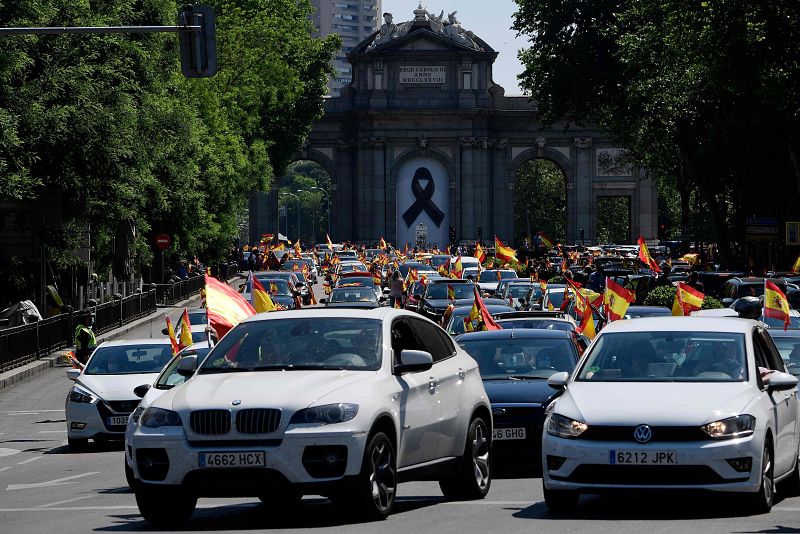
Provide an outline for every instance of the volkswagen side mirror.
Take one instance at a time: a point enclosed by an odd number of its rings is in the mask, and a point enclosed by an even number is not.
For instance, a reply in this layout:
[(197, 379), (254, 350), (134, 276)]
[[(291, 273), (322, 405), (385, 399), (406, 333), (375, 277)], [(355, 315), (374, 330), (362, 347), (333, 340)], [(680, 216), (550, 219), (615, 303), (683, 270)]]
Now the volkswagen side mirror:
[(769, 374), (764, 380), (765, 383), (770, 391), (785, 391), (794, 389), (798, 384), (798, 378), (790, 374), (775, 371)]

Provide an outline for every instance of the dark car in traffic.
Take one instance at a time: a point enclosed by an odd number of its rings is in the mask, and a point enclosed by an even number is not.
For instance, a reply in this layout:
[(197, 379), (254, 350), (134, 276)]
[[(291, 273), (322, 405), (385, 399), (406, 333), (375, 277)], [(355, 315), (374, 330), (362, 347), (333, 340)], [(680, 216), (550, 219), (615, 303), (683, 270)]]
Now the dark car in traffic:
[[(448, 305), (452, 303), (454, 307), (463, 306), (474, 302), (475, 285), (471, 280), (457, 279), (442, 279), (438, 280), (433, 280), (428, 283), (419, 304), (419, 313), (435, 322), (439, 323)], [(448, 299), (448, 286), (452, 287), (455, 294), (453, 300)]]
[(462, 334), (455, 341), (477, 361), (487, 394), (492, 406), (494, 427), (492, 445), (494, 464), (498, 469), (511, 468), (537, 471), (541, 470), (541, 439), (546, 407), (562, 392), (547, 385), (547, 378), (558, 372), (572, 372), (578, 360), (578, 354), (569, 332), (561, 330), (531, 329), (506, 329)]

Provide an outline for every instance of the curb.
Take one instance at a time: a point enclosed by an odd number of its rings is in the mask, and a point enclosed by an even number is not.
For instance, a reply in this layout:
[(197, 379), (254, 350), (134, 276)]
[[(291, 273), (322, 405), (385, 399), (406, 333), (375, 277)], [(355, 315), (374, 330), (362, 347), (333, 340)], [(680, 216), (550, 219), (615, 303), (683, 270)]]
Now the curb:
[[(10, 370), (0, 374), (0, 392), (53, 367), (67, 367), (71, 366), (65, 360), (65, 356), (71, 349), (61, 349), (39, 359), (19, 367)], [(158, 307), (153, 314), (136, 320), (121, 327), (97, 337), (97, 344), (121, 338), (135, 329), (147, 324), (160, 320), (172, 310), (183, 307), (189, 307), (200, 299), (199, 294), (172, 306)], [(228, 282), (234, 282), (235, 278)], [(157, 333), (160, 335), (160, 328)]]

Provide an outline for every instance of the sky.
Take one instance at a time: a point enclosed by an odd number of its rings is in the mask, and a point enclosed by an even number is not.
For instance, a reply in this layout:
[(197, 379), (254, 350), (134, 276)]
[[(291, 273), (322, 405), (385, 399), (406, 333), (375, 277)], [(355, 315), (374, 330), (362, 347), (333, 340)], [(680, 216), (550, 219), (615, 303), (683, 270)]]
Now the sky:
[[(517, 51), (527, 46), (526, 38), (516, 36), (516, 32), (510, 29), (513, 23), (513, 15), (517, 7), (513, 0), (423, 0), (422, 4), (429, 12), (438, 15), (443, 9), (446, 17), (451, 11), (458, 11), (457, 18), (464, 29), (472, 31), (499, 53), (493, 67), (493, 78), (495, 82), (505, 88), (506, 95), (518, 95), (522, 93), (518, 86), (517, 76), (523, 69), (517, 57)], [(403, 22), (414, 19), (413, 11), (419, 4), (419, 0), (382, 0), (382, 10), (393, 14), (395, 23)]]

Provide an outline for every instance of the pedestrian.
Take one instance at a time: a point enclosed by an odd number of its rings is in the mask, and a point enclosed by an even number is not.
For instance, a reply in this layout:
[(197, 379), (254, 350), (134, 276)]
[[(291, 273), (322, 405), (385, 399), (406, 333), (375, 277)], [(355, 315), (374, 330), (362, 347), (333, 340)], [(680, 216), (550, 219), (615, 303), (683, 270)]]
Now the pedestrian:
[(655, 284), (659, 287), (662, 286), (669, 286), (673, 285), (669, 277), (672, 268), (666, 264), (664, 264), (662, 272), (658, 277)]
[(596, 266), (592, 265), (592, 272), (589, 276), (587, 286), (587, 288), (597, 293), (601, 293), (604, 291), (605, 281), (603, 270), (601, 267)]
[(96, 338), (93, 331), (94, 315), (89, 309), (85, 309), (78, 312), (77, 316), (78, 324), (74, 333), (75, 355), (79, 362), (84, 365), (88, 362), (89, 357), (96, 346)]
[(699, 273), (696, 271), (692, 271), (689, 275), (687, 280), (687, 284), (694, 289), (704, 294), (704, 284), (699, 281)]
[(390, 300), (390, 305), (393, 309), (398, 302), (402, 305), (403, 289), (403, 282), (401, 274), (399, 270), (395, 270), (392, 275), (389, 288), (390, 288), (389, 298)]

